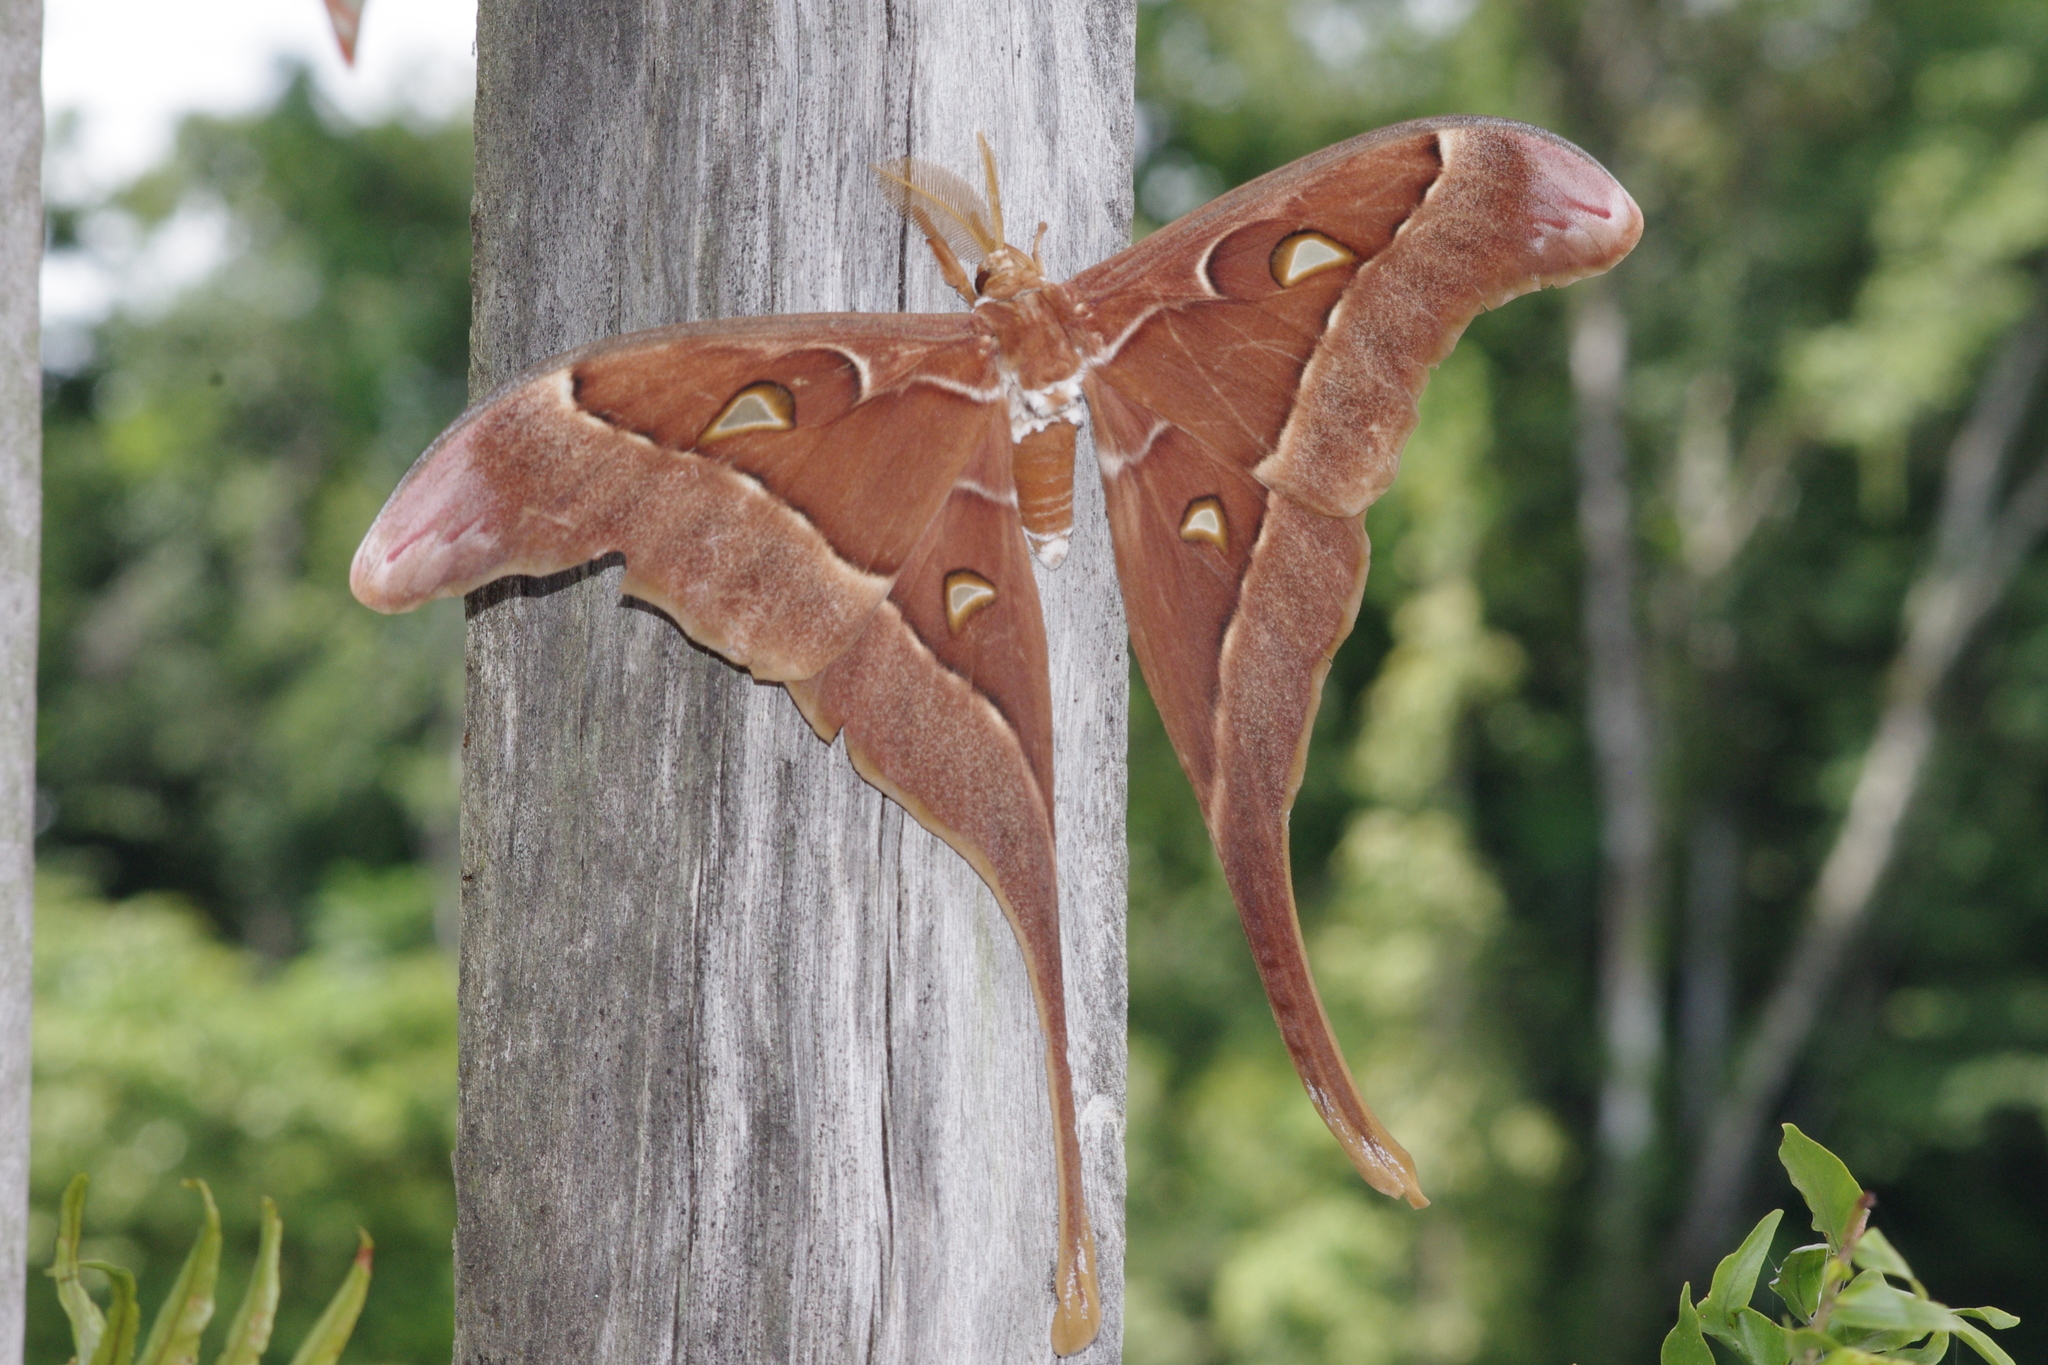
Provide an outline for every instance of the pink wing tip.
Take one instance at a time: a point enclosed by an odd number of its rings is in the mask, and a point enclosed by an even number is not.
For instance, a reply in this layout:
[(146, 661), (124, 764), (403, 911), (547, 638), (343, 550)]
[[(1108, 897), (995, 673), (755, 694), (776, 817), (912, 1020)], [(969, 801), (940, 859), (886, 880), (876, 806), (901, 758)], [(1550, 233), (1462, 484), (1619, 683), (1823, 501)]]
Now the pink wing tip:
[(1640, 240), (1644, 224), (1640, 208), (1618, 181), (1594, 160), (1566, 143), (1531, 134), (1522, 134), (1523, 151), (1533, 170), (1528, 189), (1534, 250), (1544, 285), (1561, 284), (1606, 270), (1626, 256)]
[(488, 482), (475, 475), (465, 427), (459, 427), (435, 446), (401, 483), (369, 529), (351, 564), (350, 590), (361, 603), (386, 614), (405, 612), (436, 598), (459, 594), (498, 576), (502, 557), (498, 534), (499, 514)]
[(408, 610), (424, 599), (403, 586), (408, 577), (400, 554), (394, 554), (390, 546), (390, 534), (385, 517), (381, 516), (365, 537), (352, 562), (349, 581), (352, 594), (364, 605), (383, 613), (394, 614)]
[(345, 65), (353, 66), (361, 15), (362, 0), (324, 0)]

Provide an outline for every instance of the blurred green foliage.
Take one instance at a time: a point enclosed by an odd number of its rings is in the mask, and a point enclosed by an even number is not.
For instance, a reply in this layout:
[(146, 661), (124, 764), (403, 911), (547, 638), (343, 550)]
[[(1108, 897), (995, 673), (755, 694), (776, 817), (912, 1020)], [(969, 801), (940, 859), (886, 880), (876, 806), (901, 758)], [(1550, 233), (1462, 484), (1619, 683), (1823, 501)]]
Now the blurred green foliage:
[[(1645, 240), (1612, 278), (1633, 334), (1626, 404), (1644, 581), (1639, 585), (1666, 809), (1659, 965), (1671, 997), (1646, 1201), (1653, 1245), (1676, 1231), (1704, 1114), (1798, 927), (1875, 721), (1907, 586), (1924, 561), (1947, 448), (2002, 337), (2039, 300), (2048, 252), (2048, 8), (2022, 0), (1161, 0), (1140, 6), (1141, 215), (1156, 224), (1229, 186), (1362, 128), (1444, 111), (1502, 114), (1551, 126), (1603, 158), (1641, 202)], [(1595, 1120), (1602, 1078), (1596, 1019), (1600, 812), (1585, 730), (1567, 294), (1524, 299), (1478, 320), (1431, 388), (1399, 482), (1367, 518), (1377, 555), (1358, 629), (1334, 667), (1293, 827), (1310, 954), (1367, 1096), (1413, 1151), (1436, 1206), (1417, 1217), (1373, 1200), (1315, 1141), (1249, 968), (1232, 961), (1233, 918), (1155, 719), (1140, 712), (1133, 737), (1131, 1289), (1133, 1362), (1570, 1361), (1650, 1359), (1680, 1280), (1707, 1271), (1668, 1252), (1623, 1269), (1662, 1322), (1598, 1317)], [(2008, 1347), (2022, 1360), (2048, 1350), (2039, 1283), (2018, 1271), (2048, 1252), (2048, 1030), (2031, 1009), (2048, 994), (2048, 569), (2037, 551), (1960, 669), (1942, 705), (1940, 742), (1877, 913), (1784, 1104), (1875, 1180), (1888, 1221), (1937, 1291), (2019, 1311)], [(2039, 393), (2013, 460), (2024, 472), (2048, 449)]]
[[(303, 1338), (319, 1305), (301, 1287), (327, 1282), (355, 1245), (357, 1227), (375, 1229), (380, 1274), (351, 1355), (360, 1363), (445, 1360), (451, 1347), (453, 1205), (448, 1162), (453, 1136), (455, 1068), (454, 967), (433, 945), (404, 947), (364, 927), (372, 909), (388, 927), (409, 904), (417, 933), (432, 908), (410, 869), (400, 868), (383, 887), (359, 883), (353, 898), (331, 897), (314, 911), (316, 947), (279, 966), (219, 940), (205, 919), (176, 897), (155, 895), (112, 904), (61, 880), (44, 879), (38, 899), (31, 1245), (37, 1258), (54, 1242), (60, 1192), (80, 1168), (91, 1174), (96, 1204), (82, 1255), (134, 1269), (146, 1304), (167, 1292), (190, 1234), (192, 1204), (175, 1177), (201, 1175), (218, 1191), (225, 1237), (232, 1246), (256, 1241), (260, 1199), (270, 1197), (290, 1215), (280, 1254), (287, 1293), (277, 1319), (281, 1339)], [(29, 1359), (60, 1362), (69, 1333), (41, 1276), (31, 1285)]]
[[(466, 317), (466, 132), (339, 125), (302, 81), (260, 117), (190, 122), (169, 165), (114, 201), (56, 214), (57, 243), (88, 253), (209, 224), (233, 250), (224, 265), (157, 302), (124, 307), (50, 380), (42, 782), (46, 785), (35, 1184), (39, 1254), (71, 1171), (93, 1171), (106, 1252), (162, 1292), (189, 1224), (171, 1175), (205, 1174), (237, 1236), (262, 1192), (295, 1213), (287, 1268), (331, 1265), (358, 1222), (378, 1235), (381, 1274), (356, 1339), (366, 1361), (446, 1357), (453, 994), (433, 928), (449, 897), (457, 613), (378, 619), (351, 604), (343, 580), (354, 540), (405, 465), (460, 404)], [(1660, 1239), (1678, 1218), (1704, 1112), (1799, 923), (1873, 725), (1950, 444), (1993, 351), (2041, 289), (2048, 211), (2048, 9), (2034, 0), (1151, 0), (1140, 6), (1141, 216), (1153, 224), (1312, 148), (1398, 118), (1461, 109), (1551, 125), (1613, 166), (1646, 210), (1645, 242), (1612, 279), (1633, 335), (1626, 401), (1665, 811), (1660, 967), (1671, 993), (1647, 1210)], [(1585, 730), (1567, 296), (1543, 294), (1481, 318), (1432, 385), (1400, 481), (1369, 517), (1377, 558), (1357, 630), (1332, 669), (1293, 828), (1305, 931), (1324, 995), (1370, 1100), (1416, 1156), (1433, 1208), (1417, 1215), (1362, 1188), (1299, 1090), (1274, 1031), (1188, 788), (1142, 694), (1132, 724), (1129, 1359), (1182, 1365), (1650, 1359), (1679, 1283), (1712, 1267), (1642, 1259), (1643, 1323), (1593, 1319), (1599, 813)], [(2048, 1353), (2048, 1300), (2036, 1275), (2048, 1239), (2048, 564), (2037, 552), (1969, 652), (1942, 701), (1940, 740), (1877, 914), (1781, 1109), (1863, 1171), (1936, 1297), (2006, 1305), (2026, 1319), (2003, 1337), (2020, 1360)], [(62, 1358), (56, 1308), (33, 1298), (41, 1357)], [(2048, 450), (2038, 395), (2017, 460)], [(1743, 1222), (1792, 1191), (1760, 1182)]]
[(362, 611), (346, 593), (346, 569), (362, 529), (415, 454), (462, 405), (467, 358), (469, 145), (466, 129), (344, 128), (321, 111), (303, 75), (260, 118), (186, 120), (169, 162), (111, 201), (71, 215), (86, 242), (183, 235), (226, 255), (202, 280), (155, 305), (121, 310), (95, 331), (86, 363), (51, 378), (47, 415), (40, 781), (46, 793), (41, 858), (119, 896), (160, 888), (185, 892), (226, 930), (278, 956), (298, 946), (302, 911), (331, 875), (417, 859), (452, 841), (452, 737), (460, 618), (432, 612), (390, 623)]
[[(461, 406), (467, 357), (469, 139), (466, 127), (344, 126), (301, 77), (256, 117), (187, 120), (167, 164), (106, 203), (59, 207), (52, 246), (134, 272), (156, 267), (149, 242), (191, 240), (214, 266), (176, 289), (158, 285), (99, 325), (65, 368), (48, 375), (37, 986), (31, 1234), (38, 1257), (54, 1236), (59, 1193), (76, 1170), (91, 1172), (97, 1200), (86, 1256), (132, 1267), (150, 1304), (176, 1274), (192, 1211), (175, 1177), (203, 1175), (218, 1193), (230, 1244), (254, 1241), (259, 1197), (273, 1196), (291, 1217), (281, 1252), (286, 1286), (328, 1281), (364, 1226), (377, 1235), (381, 1275), (351, 1352), (358, 1362), (446, 1360), (450, 1347), (455, 982), (435, 928), (453, 900), (453, 729), (460, 699), (459, 612), (378, 619), (349, 599), (345, 572), (360, 532), (411, 458)], [(68, 1332), (40, 1275), (30, 1295), (30, 1359), (62, 1361)], [(303, 1337), (318, 1302), (290, 1291), (278, 1316), (283, 1339)]]

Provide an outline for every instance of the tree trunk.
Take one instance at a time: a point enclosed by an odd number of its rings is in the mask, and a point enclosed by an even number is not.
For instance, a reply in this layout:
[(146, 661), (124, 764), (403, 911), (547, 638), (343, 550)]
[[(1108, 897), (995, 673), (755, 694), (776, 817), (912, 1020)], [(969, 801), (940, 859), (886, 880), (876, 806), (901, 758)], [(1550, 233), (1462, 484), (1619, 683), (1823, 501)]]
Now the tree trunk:
[(1663, 1057), (1663, 1011), (1657, 926), (1659, 806), (1648, 674), (1636, 613), (1638, 571), (1622, 406), (1627, 364), (1628, 324), (1607, 280), (1588, 283), (1574, 318), (1571, 370), (1578, 413), (1579, 525), (1584, 558), (1583, 624), (1588, 666), (1587, 714), (1600, 794), (1602, 867), (1599, 1001), (1603, 1059), (1597, 1133), (1599, 1147), (1593, 1259), (1601, 1333), (1595, 1358), (1617, 1358), (1634, 1337), (1621, 1327), (1641, 1317), (1649, 1168), (1657, 1127), (1657, 1085)]
[[(819, 743), (787, 698), (694, 648), (662, 617), (620, 606), (617, 564), (495, 587), (471, 597), (465, 754), (456, 1354), (460, 1363), (1049, 1360), (1054, 1246), (1053, 1152), (1040, 1027), (1012, 933), (974, 872)], [(685, 319), (788, 311), (958, 309), (918, 240), (887, 209), (868, 164), (911, 152), (975, 176), (974, 130), (987, 129), (1002, 164), (1005, 207), (1021, 232), (1043, 216), (1052, 274), (1066, 276), (1129, 240), (1135, 10), (1129, 0), (1013, 0), (1009, 4), (484, 0), (480, 10), (473, 390), (479, 394), (546, 354), (610, 333)], [(1073, 554), (1042, 578), (1058, 725), (1056, 793), (1072, 1062), (1106, 1313), (1091, 1363), (1119, 1358), (1123, 1235), (1125, 645), (1099, 491), (1084, 452)]]
[(39, 268), (43, 231), (40, 179), (42, 136), (40, 74), (41, 0), (0, 0), (0, 1365), (19, 1365), (23, 1345), (29, 1120), (35, 722), (40, 506)]

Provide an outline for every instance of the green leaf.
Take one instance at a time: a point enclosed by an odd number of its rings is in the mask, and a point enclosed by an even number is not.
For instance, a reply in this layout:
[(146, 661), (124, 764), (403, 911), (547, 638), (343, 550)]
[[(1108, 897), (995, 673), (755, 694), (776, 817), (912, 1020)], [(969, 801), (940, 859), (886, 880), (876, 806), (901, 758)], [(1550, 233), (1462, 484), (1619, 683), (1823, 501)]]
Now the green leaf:
[(2018, 1317), (1995, 1307), (1982, 1307), (1953, 1310), (1960, 1315), (1979, 1318), (1993, 1328), (2003, 1330), (2018, 1325), (2020, 1321)]
[(1970, 1346), (1980, 1357), (1994, 1365), (2016, 1365), (2011, 1357), (1979, 1329), (1967, 1323), (1959, 1322), (1953, 1333)]
[(1785, 1339), (1790, 1355), (1816, 1360), (1837, 1348), (1838, 1344), (1830, 1337), (1809, 1327), (1787, 1331)]
[(105, 1325), (104, 1316), (80, 1280), (78, 1254), (88, 1182), (88, 1176), (81, 1172), (68, 1183), (62, 1199), (59, 1231), (52, 1264), (46, 1273), (56, 1281), (57, 1294), (72, 1331), (76, 1360), (89, 1361), (93, 1359)]
[(1908, 1329), (1885, 1331), (1869, 1331), (1858, 1329), (1852, 1334), (1857, 1338), (1855, 1344), (1874, 1353), (1890, 1357), (1920, 1341), (1927, 1340), (1930, 1334), (1922, 1330)]
[(1837, 1347), (1822, 1358), (1822, 1365), (1890, 1365), (1887, 1357), (1851, 1347)]
[(1702, 1332), (1700, 1318), (1690, 1299), (1690, 1282), (1682, 1287), (1679, 1303), (1678, 1321), (1665, 1338), (1660, 1349), (1659, 1365), (1716, 1365)]
[(1769, 1286), (1789, 1310), (1803, 1322), (1810, 1321), (1817, 1311), (1824, 1269), (1830, 1254), (1828, 1247), (1822, 1244), (1810, 1244), (1788, 1253)]
[(215, 1312), (214, 1295), (221, 1248), (220, 1217), (209, 1187), (203, 1180), (187, 1180), (185, 1185), (198, 1191), (204, 1203), (204, 1223), (170, 1293), (158, 1313), (137, 1365), (194, 1365), (198, 1357), (200, 1337)]
[(1913, 1295), (1890, 1285), (1878, 1272), (1872, 1271), (1859, 1276), (1841, 1291), (1835, 1300), (1829, 1324), (1885, 1331), (1912, 1331), (1917, 1334), (1942, 1331), (1954, 1332), (1961, 1324), (1957, 1316), (1943, 1305)]
[(359, 1248), (353, 1264), (336, 1293), (291, 1361), (291, 1365), (335, 1365), (348, 1340), (364, 1302), (371, 1276), (373, 1244), (367, 1233), (359, 1229)]
[(1892, 1353), (1894, 1359), (1911, 1363), (1911, 1365), (1941, 1365), (1950, 1350), (1950, 1334), (1938, 1332), (1931, 1335), (1924, 1344), (1918, 1347), (1900, 1349)]
[(137, 1302), (135, 1279), (129, 1271), (105, 1262), (80, 1262), (81, 1267), (98, 1270), (112, 1280), (112, 1299), (107, 1316), (106, 1328), (88, 1365), (131, 1365), (140, 1324), (140, 1310)]
[(257, 1365), (270, 1339), (279, 1297), (279, 1256), (281, 1241), (281, 1223), (274, 1202), (266, 1196), (261, 1200), (261, 1227), (259, 1247), (254, 1268), (242, 1301), (229, 1327), (226, 1342), (215, 1365)]
[(1844, 1163), (1821, 1145), (1806, 1136), (1793, 1124), (1785, 1123), (1779, 1155), (1782, 1163), (1812, 1212), (1814, 1229), (1826, 1236), (1830, 1249), (1840, 1249), (1855, 1221), (1863, 1191)]
[(1866, 1228), (1856, 1246), (1853, 1257), (1854, 1265), (1860, 1269), (1877, 1270), (1885, 1274), (1912, 1281), (1917, 1285), (1917, 1280), (1906, 1261), (1891, 1245), (1881, 1232), (1875, 1228)]
[(1783, 1214), (1783, 1210), (1774, 1210), (1759, 1222), (1735, 1252), (1722, 1259), (1714, 1273), (1709, 1293), (1698, 1307), (1704, 1328), (1718, 1337), (1731, 1333), (1736, 1314), (1750, 1303), (1756, 1282)]
[(1730, 1333), (1716, 1335), (1739, 1355), (1746, 1365), (1787, 1365), (1790, 1355), (1786, 1330), (1753, 1308), (1744, 1307), (1735, 1315)]

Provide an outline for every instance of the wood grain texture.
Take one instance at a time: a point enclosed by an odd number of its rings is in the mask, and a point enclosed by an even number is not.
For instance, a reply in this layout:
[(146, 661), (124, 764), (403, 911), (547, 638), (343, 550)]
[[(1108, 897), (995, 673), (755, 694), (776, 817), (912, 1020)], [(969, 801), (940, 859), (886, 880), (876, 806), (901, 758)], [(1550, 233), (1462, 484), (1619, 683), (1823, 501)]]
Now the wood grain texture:
[(40, 174), (43, 127), (39, 76), (42, 21), (41, 0), (0, 0), (0, 1365), (19, 1365), (23, 1345), (30, 1075), (31, 933), (33, 883), (35, 692), (37, 646), (41, 444), (38, 279), (43, 232)]
[[(1051, 1358), (1052, 1151), (1038, 1023), (1014, 937), (976, 875), (817, 741), (787, 698), (694, 649), (660, 617), (618, 606), (616, 564), (472, 596), (464, 789), (461, 1115), (458, 1144), (457, 1359), (464, 1362), (1038, 1361)], [(959, 307), (875, 187), (868, 163), (913, 153), (970, 170), (977, 126), (996, 144), (1012, 216), (1054, 223), (1046, 251), (1061, 276), (1124, 245), (1128, 235), (1134, 14), (1129, 0), (691, 5), (675, 0), (485, 0), (480, 12), (473, 388), (479, 392), (545, 355), (613, 332), (691, 318), (805, 310)], [(1064, 568), (1039, 578), (1049, 625), (1068, 1000), (1087, 1189), (1099, 1236), (1106, 1326), (1084, 1362), (1119, 1357), (1124, 1053), (1124, 634), (1096, 480), (1079, 479), (1078, 535)]]

